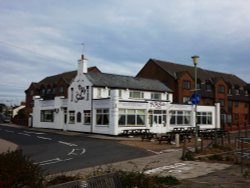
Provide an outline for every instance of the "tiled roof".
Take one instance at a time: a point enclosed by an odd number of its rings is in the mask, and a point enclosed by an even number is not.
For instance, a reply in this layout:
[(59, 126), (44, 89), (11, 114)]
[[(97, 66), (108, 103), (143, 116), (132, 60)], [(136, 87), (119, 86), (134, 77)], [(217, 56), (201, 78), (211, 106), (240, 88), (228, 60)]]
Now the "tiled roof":
[[(217, 79), (221, 78), (225, 80), (227, 83), (231, 85), (246, 86), (247, 83), (235, 75), (226, 73), (212, 71), (210, 70), (203, 69), (199, 67), (197, 69), (197, 76), (200, 81), (211, 81), (212, 83)], [(177, 64), (170, 62), (154, 59), (149, 59), (152, 61), (160, 67), (166, 72), (176, 79), (177, 79), (179, 74), (184, 71), (187, 71), (192, 77), (194, 74), (194, 67), (192, 66)]]
[[(70, 84), (70, 82), (74, 79), (77, 74), (77, 71), (75, 70), (73, 71), (65, 72), (60, 74), (49, 76), (40, 81), (39, 84), (53, 84), (58, 82), (60, 78), (61, 79), (64, 79), (66, 83)], [(89, 67), (88, 70), (88, 72), (97, 71), (101, 72), (100, 71), (97, 67)]]
[(152, 91), (171, 92), (173, 91), (170, 89), (162, 83), (160, 81), (156, 80), (141, 78), (129, 76), (115, 75), (114, 74), (98, 73), (91, 72), (86, 74), (86, 75), (91, 82), (92, 82), (94, 86), (107, 87), (115, 88), (132, 89), (137, 90)]

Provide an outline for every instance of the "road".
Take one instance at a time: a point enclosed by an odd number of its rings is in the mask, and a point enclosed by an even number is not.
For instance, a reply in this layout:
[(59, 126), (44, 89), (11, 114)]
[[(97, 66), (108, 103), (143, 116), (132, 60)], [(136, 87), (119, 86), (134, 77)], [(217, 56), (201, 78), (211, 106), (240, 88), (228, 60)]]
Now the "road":
[(4, 126), (0, 125), (0, 138), (13, 142), (19, 145), (23, 151), (23, 153), (31, 157), (34, 163), (38, 164), (44, 169), (46, 173), (50, 174), (69, 171), (94, 166), (126, 160), (151, 155), (144, 150), (120, 144), (114, 140), (103, 140), (90, 138), (81, 134), (76, 136), (72, 136), (50, 133), (48, 133), (26, 129)]

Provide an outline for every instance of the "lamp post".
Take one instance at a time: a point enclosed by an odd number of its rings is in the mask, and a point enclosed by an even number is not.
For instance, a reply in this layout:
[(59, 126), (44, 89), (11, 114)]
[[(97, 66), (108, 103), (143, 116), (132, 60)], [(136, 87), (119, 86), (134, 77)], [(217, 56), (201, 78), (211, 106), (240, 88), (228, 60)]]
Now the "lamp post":
[[(194, 74), (195, 82), (194, 93), (197, 93), (197, 65), (199, 60), (199, 56), (196, 55), (191, 57), (193, 61), (194, 67)], [(198, 150), (198, 132), (197, 117), (197, 103), (195, 103), (195, 151), (197, 154)]]

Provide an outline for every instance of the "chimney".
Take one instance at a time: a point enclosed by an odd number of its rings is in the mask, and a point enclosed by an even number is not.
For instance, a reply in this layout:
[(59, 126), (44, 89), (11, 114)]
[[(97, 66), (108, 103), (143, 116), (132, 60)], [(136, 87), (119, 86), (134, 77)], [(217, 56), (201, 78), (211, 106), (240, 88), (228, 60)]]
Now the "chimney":
[(87, 73), (88, 71), (87, 58), (86, 60), (83, 54), (81, 55), (81, 59), (78, 60), (78, 75), (80, 75), (84, 73)]

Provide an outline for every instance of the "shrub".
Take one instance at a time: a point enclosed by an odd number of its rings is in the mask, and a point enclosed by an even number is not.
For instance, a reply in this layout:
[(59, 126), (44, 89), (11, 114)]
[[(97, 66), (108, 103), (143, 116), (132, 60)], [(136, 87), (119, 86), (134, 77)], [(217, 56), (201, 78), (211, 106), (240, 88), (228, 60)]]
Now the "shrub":
[(120, 171), (119, 173), (119, 177), (121, 181), (123, 187), (130, 188), (136, 187), (137, 188), (160, 188), (164, 186), (159, 182), (158, 182), (156, 178), (154, 176), (150, 176), (143, 174), (145, 173), (133, 171), (132, 172)]
[(78, 176), (70, 176), (62, 174), (63, 175), (60, 175), (53, 177), (48, 181), (47, 180), (46, 186), (56, 185), (68, 182), (78, 180), (82, 178)]
[(209, 160), (222, 161), (223, 159), (224, 158), (220, 155), (215, 155), (217, 154), (210, 156), (208, 158)]
[(158, 183), (165, 185), (176, 185), (180, 184), (180, 182), (176, 177), (172, 176), (168, 176), (162, 177), (156, 176), (155, 178)]
[(37, 165), (33, 164), (33, 161), (28, 157), (24, 155), (23, 154), (21, 150), (18, 150), (14, 151), (9, 151), (5, 153), (0, 154), (0, 186), (7, 188), (10, 187), (34, 187), (38, 188), (43, 186), (42, 185), (44, 179), (41, 168)]
[(191, 161), (195, 160), (195, 157), (194, 152), (190, 151), (187, 151), (183, 157), (182, 155), (182, 160), (187, 160)]

